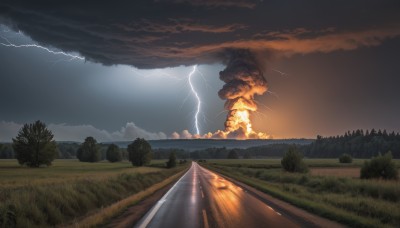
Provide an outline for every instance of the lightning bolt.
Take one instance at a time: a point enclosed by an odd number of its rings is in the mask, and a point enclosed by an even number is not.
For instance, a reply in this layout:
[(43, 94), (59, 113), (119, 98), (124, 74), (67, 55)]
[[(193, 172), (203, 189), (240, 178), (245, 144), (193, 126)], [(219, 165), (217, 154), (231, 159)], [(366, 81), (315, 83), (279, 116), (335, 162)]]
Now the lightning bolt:
[(7, 43), (0, 42), (0, 45), (7, 46), (5, 47), (23, 48), (25, 47), (26, 48), (32, 47), (44, 50), (52, 54), (58, 55), (62, 55), (70, 58), (70, 61), (75, 59), (84, 60), (85, 60), (85, 58), (77, 55), (75, 55), (61, 51), (56, 51), (50, 50), (50, 49), (40, 45), (34, 44), (23, 44), (19, 45), (11, 43), (8, 39), (2, 36), (0, 36), (3, 40), (7, 42)]
[(200, 134), (200, 132), (198, 122), (198, 116), (200, 112), (201, 106), (201, 101), (199, 96), (198, 95), (198, 94), (194, 88), (194, 87), (191, 80), (193, 75), (196, 71), (197, 69), (197, 65), (194, 65), (192, 70), (189, 74), (188, 80), (193, 94), (197, 100), (197, 109), (195, 115), (195, 124), (196, 132), (199, 136)]

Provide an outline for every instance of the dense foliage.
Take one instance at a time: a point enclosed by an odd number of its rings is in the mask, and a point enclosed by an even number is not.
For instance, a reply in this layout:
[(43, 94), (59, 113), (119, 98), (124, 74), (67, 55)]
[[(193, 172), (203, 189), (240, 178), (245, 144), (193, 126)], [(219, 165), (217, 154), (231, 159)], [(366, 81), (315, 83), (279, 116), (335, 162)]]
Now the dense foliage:
[(229, 151), (227, 158), (230, 159), (238, 159), (239, 157), (238, 152), (234, 149), (233, 149)]
[(392, 179), (398, 179), (398, 171), (395, 164), (392, 160), (392, 155), (390, 151), (384, 155), (379, 154), (378, 156), (374, 157), (369, 161), (366, 161), (361, 169), (360, 174), (360, 178), (367, 179), (373, 178)]
[(283, 169), (289, 172), (297, 172), (304, 173), (308, 171), (308, 169), (305, 163), (304, 163), (302, 154), (298, 151), (296, 147), (292, 146), (292, 148), (291, 146), (287, 152), (286, 152), (281, 161), (281, 166), (282, 164)]
[(176, 167), (177, 163), (176, 162), (176, 157), (175, 152), (171, 152), (169, 156), (169, 159), (167, 163), (167, 168), (171, 168)]
[(400, 158), (400, 134), (393, 132), (389, 133), (385, 130), (377, 130), (373, 129), (369, 131), (358, 130), (350, 132), (347, 132), (343, 135), (331, 137), (327, 137), (317, 136), (316, 141), (309, 145), (302, 148), (303, 153), (308, 157), (332, 157), (330, 158), (339, 157), (343, 153), (347, 153), (353, 157), (360, 158), (369, 158), (378, 154), (377, 153), (392, 150), (394, 158)]
[(0, 159), (9, 159), (14, 158), (14, 151), (12, 147), (12, 144), (8, 143), (3, 143), (5, 144), (1, 144), (0, 149)]
[(96, 162), (100, 160), (101, 158), (101, 154), (96, 140), (92, 137), (87, 137), (83, 143), (82, 143), (77, 152), (77, 157), (80, 161), (85, 162)]
[(121, 161), (122, 159), (122, 154), (119, 147), (118, 146), (114, 144), (110, 144), (107, 149), (106, 154), (106, 159), (110, 162), (114, 162)]
[(59, 142), (57, 143), (59, 150), (59, 158), (64, 159), (69, 159), (76, 158), (77, 154), (77, 152), (80, 146), (79, 144), (74, 142), (74, 143), (63, 142)]
[(57, 155), (57, 146), (53, 138), (54, 136), (51, 131), (47, 129), (46, 125), (40, 121), (35, 122), (30, 124), (26, 124), (21, 128), (16, 137), (12, 139), (13, 141), (13, 148), (15, 152), (15, 155), (19, 163), (22, 165), (26, 164), (27, 166), (34, 167), (38, 167), (42, 165), (50, 165)]
[(134, 142), (128, 145), (128, 149), (129, 159), (131, 162), (133, 166), (141, 166), (149, 164), (152, 158), (152, 151), (151, 146), (145, 139), (141, 138), (137, 138)]
[(339, 157), (339, 162), (342, 163), (352, 163), (352, 156), (348, 154), (345, 153), (343, 154)]

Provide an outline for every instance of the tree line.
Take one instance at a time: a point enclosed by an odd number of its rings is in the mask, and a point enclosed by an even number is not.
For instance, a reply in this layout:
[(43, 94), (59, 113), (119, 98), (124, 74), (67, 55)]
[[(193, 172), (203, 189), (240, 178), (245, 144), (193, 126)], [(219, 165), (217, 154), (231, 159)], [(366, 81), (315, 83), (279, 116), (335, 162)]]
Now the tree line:
[(387, 151), (391, 151), (394, 158), (400, 158), (400, 134), (393, 132), (389, 133), (385, 130), (377, 130), (373, 129), (365, 132), (360, 129), (351, 132), (349, 131), (342, 135), (330, 137), (323, 137), (318, 135), (316, 140), (309, 145), (300, 146), (300, 149), (306, 157), (334, 158), (338, 157), (342, 154), (345, 153), (357, 158), (370, 158), (379, 154), (380, 153), (386, 153)]
[[(310, 144), (306, 145), (298, 145), (298, 148), (305, 157), (314, 158), (337, 158), (345, 153), (355, 158), (370, 158), (379, 154), (391, 151), (394, 158), (400, 158), (400, 134), (393, 132), (389, 133), (385, 130), (376, 130), (364, 131), (360, 129), (353, 131), (349, 131), (342, 135), (327, 137), (317, 136), (316, 140)], [(282, 157), (292, 144), (282, 143), (278, 144), (272, 144), (244, 149), (210, 148), (191, 152), (181, 149), (152, 149), (152, 159), (169, 159), (171, 153), (174, 153), (177, 158), (184, 159), (223, 159), (228, 158), (229, 153), (237, 154), (237, 158), (254, 158), (277, 157)], [(55, 153), (54, 158), (66, 159), (77, 158), (83, 161), (92, 161), (107, 160), (112, 161), (129, 160), (129, 148), (120, 148), (116, 145), (97, 143), (93, 137), (88, 137), (83, 144), (76, 143), (62, 142), (56, 143)], [(13, 143), (0, 144), (0, 158), (17, 158), (14, 150), (15, 142)], [(89, 156), (85, 151), (90, 151), (90, 147), (96, 150), (96, 153)]]
[[(54, 136), (42, 121), (36, 121), (36, 122), (24, 125), (19, 131), (16, 137), (12, 139), (12, 147), (15, 157), (21, 165), (25, 165), (31, 167), (50, 166), (53, 160), (59, 156), (59, 149), (54, 139)], [(142, 166), (150, 164), (153, 155), (151, 146), (145, 139), (137, 138), (128, 147), (126, 151), (128, 160), (132, 163), (133, 166)], [(103, 159), (99, 144), (97, 142), (93, 137), (89, 136), (85, 140), (76, 150), (76, 157), (82, 162), (97, 162)], [(116, 162), (121, 161), (124, 157), (123, 151), (115, 144), (109, 144), (105, 154), (106, 159), (111, 162)], [(176, 167), (176, 155), (172, 152), (169, 156), (169, 160), (166, 164), (168, 168)], [(70, 146), (63, 148), (68, 152), (69, 156), (73, 156), (74, 152), (74, 148)], [(0, 151), (3, 151), (4, 145), (0, 144)]]

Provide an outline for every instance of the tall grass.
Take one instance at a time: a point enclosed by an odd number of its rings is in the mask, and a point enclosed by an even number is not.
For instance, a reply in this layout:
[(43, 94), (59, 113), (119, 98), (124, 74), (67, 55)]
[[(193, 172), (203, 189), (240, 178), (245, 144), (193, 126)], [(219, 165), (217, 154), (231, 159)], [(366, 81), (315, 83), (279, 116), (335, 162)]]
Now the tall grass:
[(156, 171), (141, 173), (136, 172), (120, 173), (99, 179), (90, 177), (86, 178), (83, 177), (75, 180), (68, 179), (64, 181), (59, 181), (55, 184), (51, 182), (44, 184), (29, 184), (22, 186), (18, 185), (14, 186), (0, 188), (0, 227), (45, 227), (54, 226), (74, 220), (94, 210), (102, 208), (147, 188), (156, 183), (160, 182), (185, 168), (183, 165), (174, 169), (158, 169)]

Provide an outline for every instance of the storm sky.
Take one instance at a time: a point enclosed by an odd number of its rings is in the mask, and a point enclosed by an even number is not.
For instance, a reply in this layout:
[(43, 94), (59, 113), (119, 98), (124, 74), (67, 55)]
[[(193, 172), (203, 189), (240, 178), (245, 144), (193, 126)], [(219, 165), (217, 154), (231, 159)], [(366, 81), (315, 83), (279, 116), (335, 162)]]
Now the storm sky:
[(256, 98), (260, 112), (252, 116), (254, 128), (280, 138), (302, 137), (313, 138), (317, 135), (336, 135), (348, 130), (377, 128), (400, 131), (400, 67), (398, 53), (400, 49), (400, 3), (396, 1), (276, 1), (162, 0), (124, 1), (117, 4), (109, 1), (4, 1), (0, 2), (0, 44), (38, 44), (53, 50), (60, 50), (81, 56), (83, 60), (53, 54), (41, 49), (32, 47), (18, 48), (0, 45), (0, 141), (10, 141), (22, 124), (39, 119), (47, 123), (58, 140), (82, 140), (91, 134), (100, 141), (130, 140), (136, 137), (151, 139), (169, 138), (174, 131), (180, 133), (186, 129), (193, 133), (196, 101), (191, 93), (187, 76), (195, 63), (200, 71), (192, 79), (202, 101), (200, 127), (202, 134), (222, 129), (226, 115), (223, 101), (217, 95), (224, 84), (219, 78), (219, 73), (229, 60), (229, 53), (236, 50), (249, 50), (256, 56), (261, 65), (270, 92)]

